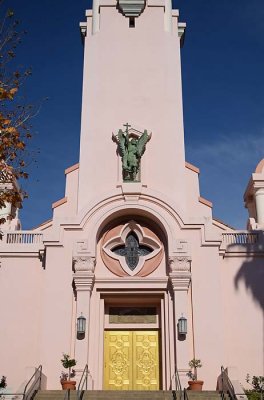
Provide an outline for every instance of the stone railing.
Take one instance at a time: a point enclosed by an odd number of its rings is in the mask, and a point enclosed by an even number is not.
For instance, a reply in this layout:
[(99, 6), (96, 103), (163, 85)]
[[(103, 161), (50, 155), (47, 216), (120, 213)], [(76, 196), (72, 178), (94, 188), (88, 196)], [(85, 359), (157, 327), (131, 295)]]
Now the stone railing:
[(9, 245), (38, 245), (42, 244), (43, 238), (43, 234), (39, 232), (25, 231), (17, 231), (13, 232), (4, 232), (3, 235), (2, 240), (2, 244)]
[(228, 232), (222, 233), (222, 236), (223, 244), (227, 245), (238, 244), (255, 244), (259, 242), (259, 233), (257, 232), (239, 231), (235, 231), (237, 232)]
[(222, 242), (220, 246), (220, 254), (226, 255), (228, 253), (232, 254), (237, 253), (253, 254), (258, 253), (264, 253), (264, 237), (262, 231), (233, 231), (227, 232), (227, 231), (222, 233)]

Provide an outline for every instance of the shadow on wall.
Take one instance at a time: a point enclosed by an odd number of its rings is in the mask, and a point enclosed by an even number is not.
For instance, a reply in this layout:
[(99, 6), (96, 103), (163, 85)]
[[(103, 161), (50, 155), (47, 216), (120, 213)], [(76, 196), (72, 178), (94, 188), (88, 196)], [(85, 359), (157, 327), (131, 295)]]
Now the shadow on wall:
[[(255, 302), (261, 307), (262, 311), (264, 311), (264, 257), (262, 252), (262, 257), (255, 256), (254, 258), (249, 255), (249, 256), (243, 263), (241, 267), (237, 273), (234, 280), (234, 284), (237, 291), (239, 289), (239, 285), (242, 281), (244, 283), (248, 292), (250, 292)], [(247, 247), (247, 251), (250, 252), (248, 245), (242, 245)], [(260, 252), (260, 249), (258, 245), (258, 252)], [(264, 248), (262, 245), (262, 250), (264, 253)]]
[[(259, 236), (261, 236), (261, 243), (251, 244), (240, 244), (239, 247), (242, 246), (247, 254), (247, 256), (245, 260), (236, 274), (234, 278), (234, 285), (237, 292), (239, 290), (239, 286), (242, 282), (245, 285), (247, 292), (251, 295), (254, 302), (261, 308), (262, 312), (262, 320), (263, 326), (262, 331), (262, 343), (263, 344), (259, 343), (260, 347), (260, 351), (259, 356), (261, 357), (262, 352), (262, 368), (264, 368), (264, 254), (263, 233)], [(232, 252), (232, 247), (236, 246), (238, 245), (230, 245), (229, 248)], [(252, 327), (249, 328), (254, 330), (254, 321), (252, 321)], [(253, 371), (253, 374), (256, 374), (256, 371)]]

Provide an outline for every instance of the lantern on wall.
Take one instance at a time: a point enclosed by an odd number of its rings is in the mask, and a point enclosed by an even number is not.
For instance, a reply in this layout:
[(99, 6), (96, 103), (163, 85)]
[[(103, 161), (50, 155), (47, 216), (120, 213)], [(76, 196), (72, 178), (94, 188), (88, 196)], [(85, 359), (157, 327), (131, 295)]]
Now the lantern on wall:
[(81, 317), (80, 315), (77, 319), (77, 337), (83, 336), (85, 335), (86, 325), (86, 319), (82, 314), (81, 312)]
[(178, 331), (179, 335), (187, 335), (187, 320), (186, 318), (182, 316), (182, 317), (178, 319)]

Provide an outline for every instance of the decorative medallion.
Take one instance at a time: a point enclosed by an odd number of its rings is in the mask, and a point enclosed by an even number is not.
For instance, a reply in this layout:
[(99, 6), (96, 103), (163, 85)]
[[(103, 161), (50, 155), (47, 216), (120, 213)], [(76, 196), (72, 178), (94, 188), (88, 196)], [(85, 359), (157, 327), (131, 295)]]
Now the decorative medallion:
[(126, 374), (127, 374), (128, 366), (128, 361), (123, 351), (121, 350), (117, 350), (112, 356), (111, 362), (113, 371), (118, 377), (118, 375), (122, 376)]
[(157, 268), (161, 261), (163, 254), (163, 247), (158, 237), (148, 228), (142, 226), (133, 221), (131, 221), (123, 225), (113, 228), (104, 235), (102, 246), (102, 258), (106, 266), (117, 275), (122, 276), (128, 275), (131, 276), (137, 275), (142, 276), (146, 276)]
[[(156, 364), (156, 361), (153, 356), (150, 350), (144, 350), (141, 354), (137, 364), (141, 373), (145, 375), (151, 375), (151, 374), (155, 368)], [(148, 342), (148, 346), (144, 345), (144, 347), (150, 347)]]

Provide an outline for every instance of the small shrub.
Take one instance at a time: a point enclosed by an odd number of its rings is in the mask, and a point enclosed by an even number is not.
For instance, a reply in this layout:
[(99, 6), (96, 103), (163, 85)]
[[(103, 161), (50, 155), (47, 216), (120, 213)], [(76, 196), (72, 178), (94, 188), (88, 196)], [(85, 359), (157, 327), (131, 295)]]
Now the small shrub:
[(199, 359), (195, 359), (195, 358), (191, 360), (190, 359), (189, 365), (192, 370), (190, 370), (187, 374), (187, 375), (191, 380), (196, 381), (197, 379), (197, 369), (202, 367), (201, 360)]
[(6, 377), (4, 376), (2, 376), (0, 383), (0, 389), (6, 388), (7, 384), (6, 381)]
[(261, 393), (257, 393), (256, 391), (252, 390), (246, 390), (245, 392), (248, 398), (248, 400), (261, 400)]
[(4, 397), (1, 393), (3, 389), (5, 389), (7, 385), (6, 378), (7, 377), (3, 376), (2, 377), (0, 381), (0, 399), (4, 399)]
[(246, 382), (250, 384), (252, 388), (253, 389), (247, 390), (245, 391), (247, 396), (249, 400), (262, 400), (264, 397), (264, 376), (253, 376), (252, 379), (248, 373), (246, 377)]

